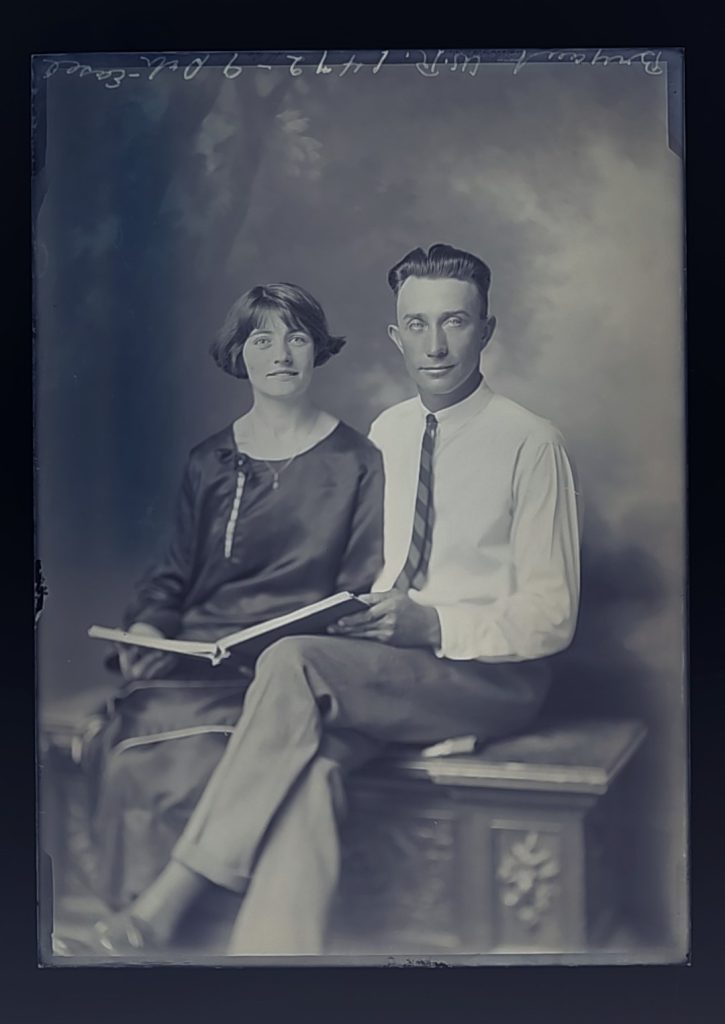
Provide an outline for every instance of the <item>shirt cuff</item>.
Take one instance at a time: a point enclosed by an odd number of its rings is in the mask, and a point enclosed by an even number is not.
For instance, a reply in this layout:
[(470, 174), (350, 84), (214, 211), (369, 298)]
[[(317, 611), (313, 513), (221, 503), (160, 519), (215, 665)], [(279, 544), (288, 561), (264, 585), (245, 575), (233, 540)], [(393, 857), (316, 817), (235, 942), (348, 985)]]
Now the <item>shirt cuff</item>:
[(524, 660), (522, 656), (514, 651), (496, 620), (494, 610), (478, 606), (436, 606), (440, 624), (441, 640), (439, 647), (433, 650), (437, 657), (452, 660), (479, 660), (491, 662)]
[(470, 638), (470, 624), (463, 622), (460, 608), (436, 606), (440, 627), (441, 640), (439, 646), (433, 650), (437, 658), (445, 658), (453, 660), (470, 660), (476, 657), (476, 653), (471, 653), (472, 646)]
[(441, 638), (440, 646), (433, 650), (437, 657), (453, 660), (476, 660), (486, 662), (518, 662), (548, 657), (569, 647), (573, 634), (574, 622), (563, 613), (552, 623), (552, 616), (537, 619), (531, 612), (524, 620), (520, 608), (518, 622), (511, 614), (505, 615), (500, 605), (477, 606), (463, 605), (436, 606), (440, 624)]

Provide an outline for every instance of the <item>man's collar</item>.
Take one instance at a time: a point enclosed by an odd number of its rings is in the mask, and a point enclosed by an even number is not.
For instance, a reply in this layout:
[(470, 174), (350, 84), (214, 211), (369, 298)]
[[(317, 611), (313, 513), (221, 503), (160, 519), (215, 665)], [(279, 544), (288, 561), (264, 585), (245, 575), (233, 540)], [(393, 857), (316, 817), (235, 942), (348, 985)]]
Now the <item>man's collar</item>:
[[(483, 410), (494, 396), (484, 377), (477, 389), (469, 396), (455, 404), (440, 410), (434, 414), (439, 423), (444, 425), (446, 429), (461, 425)], [(417, 403), (419, 415), (424, 419), (430, 412), (419, 397)]]

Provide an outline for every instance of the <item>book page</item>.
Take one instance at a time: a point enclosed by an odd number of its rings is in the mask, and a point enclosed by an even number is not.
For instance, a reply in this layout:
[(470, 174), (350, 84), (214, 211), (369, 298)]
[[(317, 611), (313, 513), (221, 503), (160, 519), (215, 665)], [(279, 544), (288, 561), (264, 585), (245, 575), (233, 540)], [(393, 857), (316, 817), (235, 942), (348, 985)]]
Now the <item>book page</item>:
[(109, 641), (176, 653), (201, 656), (207, 658), (213, 658), (217, 652), (217, 645), (203, 642), (160, 637), (152, 637), (123, 630), (93, 625), (87, 632), (90, 637)]

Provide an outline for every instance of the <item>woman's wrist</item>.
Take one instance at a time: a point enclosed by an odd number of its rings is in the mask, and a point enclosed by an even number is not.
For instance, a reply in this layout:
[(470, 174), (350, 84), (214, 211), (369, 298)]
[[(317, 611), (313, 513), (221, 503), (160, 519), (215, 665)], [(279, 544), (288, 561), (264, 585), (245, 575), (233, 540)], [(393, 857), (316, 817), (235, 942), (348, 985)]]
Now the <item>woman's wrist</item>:
[(142, 621), (138, 622), (135, 622), (129, 627), (128, 632), (137, 634), (137, 635), (163, 639), (164, 635), (157, 627)]

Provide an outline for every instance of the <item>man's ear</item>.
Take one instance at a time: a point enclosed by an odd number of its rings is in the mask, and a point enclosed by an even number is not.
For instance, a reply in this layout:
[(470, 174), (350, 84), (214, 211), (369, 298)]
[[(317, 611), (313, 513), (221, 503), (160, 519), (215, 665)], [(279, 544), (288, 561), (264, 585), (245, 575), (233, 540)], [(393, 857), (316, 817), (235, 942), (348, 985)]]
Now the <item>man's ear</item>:
[(398, 350), (402, 355), (403, 349), (398, 326), (395, 324), (389, 324), (387, 330), (389, 337)]
[(493, 316), (487, 318), (484, 324), (481, 336), (481, 352), (485, 349), (490, 341), (496, 326), (496, 318)]

